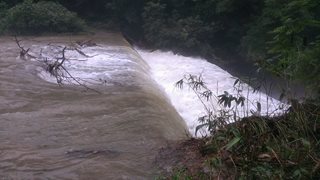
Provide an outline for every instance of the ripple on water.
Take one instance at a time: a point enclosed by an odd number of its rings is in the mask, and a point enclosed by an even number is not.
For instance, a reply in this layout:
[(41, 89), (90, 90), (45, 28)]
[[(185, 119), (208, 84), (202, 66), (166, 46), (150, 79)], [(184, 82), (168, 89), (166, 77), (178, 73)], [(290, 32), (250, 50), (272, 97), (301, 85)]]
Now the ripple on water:
[[(183, 121), (149, 76), (149, 67), (129, 45), (123, 41), (121, 35), (107, 34), (102, 36), (98, 35), (89, 38), (97, 41), (99, 47), (83, 48), (84, 52), (95, 57), (87, 58), (70, 52), (69, 56), (74, 59), (87, 61), (70, 61), (66, 65), (72, 73), (82, 78), (95, 79), (104, 78), (108, 80), (107, 86), (98, 86), (101, 94), (85, 90), (77, 86), (66, 85), (61, 87), (57, 86), (43, 70), (40, 63), (28, 60), (24, 61), (17, 58), (18, 49), (15, 43), (9, 38), (0, 41), (0, 132), (0, 176), (9, 179), (151, 179), (155, 173), (153, 161), (158, 149), (170, 140), (177, 140), (186, 138), (185, 125)], [(80, 36), (64, 37), (40, 37), (22, 41), (24, 47), (31, 47), (30, 51), (39, 55), (37, 48), (46, 46), (50, 42), (60, 44), (69, 44), (71, 40), (88, 39), (88, 36)], [(109, 41), (116, 43), (106, 45)], [(95, 56), (97, 51), (101, 55)]]

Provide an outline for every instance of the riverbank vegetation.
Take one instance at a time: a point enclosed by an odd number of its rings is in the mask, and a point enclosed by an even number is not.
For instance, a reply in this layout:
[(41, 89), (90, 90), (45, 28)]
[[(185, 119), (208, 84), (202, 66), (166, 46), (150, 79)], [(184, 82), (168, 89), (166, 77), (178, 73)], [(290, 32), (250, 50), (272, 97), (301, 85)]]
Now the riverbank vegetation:
[[(184, 163), (184, 159), (189, 157), (192, 159), (185, 164), (173, 163), (169, 164), (176, 168), (166, 171), (165, 169), (163, 174), (168, 174), (158, 179), (319, 179), (320, 175), (320, 107), (318, 103), (307, 101), (301, 102), (291, 99), (288, 108), (284, 107), (285, 104), (274, 105), (270, 102), (270, 111), (262, 112), (260, 101), (250, 102), (248, 96), (256, 92), (255, 88), (250, 92), (245, 92), (242, 86), (241, 80), (237, 79), (234, 84), (237, 94), (231, 94), (227, 92), (216, 97), (211, 90), (207, 88), (201, 77), (189, 75), (177, 82), (177, 86), (181, 88), (188, 88), (194, 92), (203, 104), (206, 114), (198, 119), (200, 123), (195, 132), (205, 129), (210, 134), (200, 139), (192, 139), (176, 146), (168, 148), (170, 153), (177, 154), (176, 151), (182, 152), (179, 156)], [(168, 158), (161, 151), (160, 155), (164, 158)], [(211, 107), (210, 104), (217, 104), (218, 101), (218, 106)], [(191, 153), (185, 149), (191, 149), (195, 152)], [(256, 104), (254, 110), (250, 104)]]
[(47, 1), (42, 1), (35, 3), (31, 0), (26, 0), (10, 8), (5, 2), (0, 2), (0, 32), (9, 34), (18, 35), (22, 34), (25, 35), (31, 35), (45, 33), (55, 33), (72, 32), (76, 32), (83, 31), (85, 27), (85, 22), (81, 19), (74, 13), (69, 11), (62, 5), (54, 2)]
[[(234, 58), (243, 59), (257, 65), (257, 70), (264, 69), (290, 82), (297, 81), (309, 88), (313, 95), (299, 102), (289, 93), (289, 89), (285, 87), (280, 99), (286, 96), (291, 107), (284, 110), (282, 115), (276, 116), (268, 114), (264, 115), (259, 114), (261, 109), (257, 103), (255, 112), (247, 113), (247, 117), (237, 116), (235, 109), (246, 102), (246, 98), (242, 96), (232, 96), (227, 92), (218, 98), (220, 103), (226, 108), (218, 114), (213, 114), (208, 108), (207, 115), (202, 118), (203, 127), (207, 128), (211, 136), (203, 139), (201, 143), (195, 143), (199, 148), (192, 148), (200, 151), (205, 159), (204, 164), (207, 168), (203, 171), (199, 170), (202, 178), (222, 177), (229, 178), (228, 173), (232, 174), (231, 178), (244, 179), (320, 179), (320, 113), (320, 18), (320, 2), (316, 0), (168, 0), (59, 0), (52, 1), (30, 0), (0, 0), (0, 32), (12, 34), (38, 34), (46, 32), (77, 32), (85, 29), (85, 21), (92, 26), (98, 25), (106, 30), (113, 30), (120, 31), (132, 42), (149, 48), (169, 50), (188, 55), (197, 55), (210, 59), (220, 58), (225, 59)], [(184, 169), (177, 172), (173, 178), (197, 179), (199, 174)], [(210, 99), (211, 91), (207, 90), (198, 96)], [(192, 87), (200, 88), (204, 83), (193, 81)], [(233, 118), (233, 122), (229, 124), (224, 122)]]

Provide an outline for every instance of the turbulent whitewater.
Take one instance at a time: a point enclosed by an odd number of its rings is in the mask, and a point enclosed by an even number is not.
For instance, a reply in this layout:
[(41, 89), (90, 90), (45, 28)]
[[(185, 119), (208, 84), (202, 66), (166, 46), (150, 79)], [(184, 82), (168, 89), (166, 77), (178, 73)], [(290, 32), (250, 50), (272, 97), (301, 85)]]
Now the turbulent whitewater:
[[(27, 59), (19, 59), (19, 48), (12, 37), (0, 37), (0, 136), (0, 177), (4, 179), (153, 179), (158, 172), (155, 166), (155, 159), (160, 148), (165, 146), (170, 141), (186, 139), (189, 134), (193, 134), (198, 123), (197, 118), (205, 113), (203, 107), (195, 95), (187, 88), (182, 90), (175, 88), (175, 83), (188, 74), (197, 75), (201, 74), (208, 87), (217, 95), (225, 91), (234, 92), (233, 84), (235, 79), (228, 73), (220, 68), (200, 58), (183, 57), (170, 52), (135, 50), (126, 42), (120, 34), (112, 33), (98, 33), (94, 35), (39, 37), (21, 38), (21, 45), (26, 48), (30, 48), (30, 55), (44, 59), (54, 59), (64, 46), (73, 47), (80, 41), (92, 40), (97, 45), (81, 47), (82, 54), (73, 50), (67, 50), (65, 55), (68, 60), (63, 65), (75, 79), (66, 79), (59, 87), (56, 79), (47, 72), (43, 62), (33, 58)], [(269, 112), (275, 110), (274, 106), (267, 108), (267, 104), (279, 104), (279, 102), (261, 93), (251, 95), (249, 109), (255, 109), (255, 101), (261, 102), (263, 108)], [(79, 86), (75, 80), (80, 82), (86, 86)], [(216, 102), (214, 106), (220, 107)]]
[[(195, 93), (190, 88), (186, 87), (183, 89), (176, 88), (175, 84), (186, 75), (193, 75), (197, 76), (201, 75), (208, 88), (212, 91), (215, 96), (221, 95), (226, 91), (234, 95), (238, 92), (234, 87), (234, 84), (237, 78), (233, 76), (219, 67), (203, 59), (194, 57), (186, 57), (169, 52), (155, 51), (151, 52), (137, 48), (137, 50), (141, 56), (149, 65), (151, 69), (152, 75), (156, 82), (162, 86), (162, 89), (167, 95), (176, 109), (186, 122), (190, 131), (190, 133), (195, 134), (195, 128), (199, 125), (198, 118), (206, 114), (206, 112), (203, 105)], [(260, 115), (272, 114), (274, 115), (282, 112), (283, 104), (277, 100), (272, 98), (261, 92), (252, 93), (253, 89), (249, 86), (243, 83), (241, 93), (247, 98), (248, 104), (245, 103), (245, 106), (239, 110), (241, 116), (249, 115), (257, 110), (257, 102), (261, 102), (261, 110)], [(221, 106), (218, 102), (213, 100), (211, 105), (217, 112)], [(207, 133), (206, 131), (202, 131), (203, 135)]]
[[(19, 58), (19, 49), (12, 37), (0, 37), (0, 118), (0, 178), (5, 179), (151, 179), (158, 173), (154, 166), (156, 156), (160, 148), (166, 145), (167, 141), (185, 139), (187, 134), (185, 123), (150, 76), (149, 67), (120, 35), (104, 33), (105, 34), (74, 36), (35, 37), (20, 38), (22, 47), (30, 48), (30, 54), (37, 55), (42, 51), (43, 56), (50, 56), (50, 44), (59, 45), (70, 45), (77, 41), (92, 39), (99, 46), (82, 48), (84, 52), (94, 57), (88, 58), (70, 51), (65, 54), (70, 60), (64, 65), (76, 77), (80, 77), (87, 82), (100, 93), (67, 83), (62, 86), (57, 85), (54, 78), (50, 77), (45, 71), (42, 63), (31, 59), (23, 60)], [(105, 83), (100, 84), (99, 78)]]

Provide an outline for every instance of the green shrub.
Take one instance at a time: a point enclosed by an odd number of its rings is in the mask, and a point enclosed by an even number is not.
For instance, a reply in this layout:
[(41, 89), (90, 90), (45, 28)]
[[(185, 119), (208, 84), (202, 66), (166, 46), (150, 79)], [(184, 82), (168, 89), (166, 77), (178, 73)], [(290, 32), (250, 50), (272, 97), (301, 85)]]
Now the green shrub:
[(302, 82), (319, 95), (320, 91), (319, 81), (320, 77), (319, 73), (320, 69), (319, 63), (320, 47), (319, 43), (320, 41), (320, 23), (319, 19), (320, 15), (320, 5), (317, 0), (265, 0), (265, 6), (262, 14), (250, 28), (246, 36), (243, 37), (242, 42), (242, 46), (246, 49), (248, 57), (259, 62), (261, 66), (275, 74), (288, 80), (297, 80)]
[(57, 3), (44, 1), (35, 3), (31, 0), (25, 0), (24, 2), (15, 6), (8, 10), (2, 24), (7, 32), (11, 33), (22, 34), (37, 34), (45, 32), (76, 32), (80, 31), (84, 29), (85, 25), (84, 21), (77, 17), (75, 13), (69, 11), (61, 5)]

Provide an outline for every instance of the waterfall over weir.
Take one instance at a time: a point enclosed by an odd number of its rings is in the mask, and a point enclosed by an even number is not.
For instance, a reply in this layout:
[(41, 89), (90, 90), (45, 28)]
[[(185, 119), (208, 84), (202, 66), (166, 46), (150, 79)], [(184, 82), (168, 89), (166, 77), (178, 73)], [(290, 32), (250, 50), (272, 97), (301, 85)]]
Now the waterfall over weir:
[[(227, 72), (219, 67), (203, 59), (194, 57), (186, 57), (168, 52), (156, 51), (150, 52), (145, 50), (137, 49), (142, 58), (149, 64), (153, 77), (167, 95), (178, 112), (186, 122), (189, 130), (192, 135), (194, 135), (197, 126), (199, 125), (198, 118), (207, 114), (203, 103), (216, 114), (219, 114), (219, 110), (223, 109), (223, 106), (218, 103), (218, 98), (212, 98), (208, 103), (205, 99), (202, 103), (196, 94), (190, 88), (186, 86), (181, 90), (174, 85), (185, 76), (192, 75), (197, 76), (201, 76), (205, 84), (212, 92), (214, 97), (221, 95), (225, 91), (235, 96), (237, 95), (238, 90), (234, 88), (234, 84), (237, 79)], [(257, 111), (257, 102), (261, 103), (261, 110), (260, 115), (274, 115), (282, 113), (282, 109), (285, 104), (283, 104), (277, 100), (259, 91), (253, 93), (253, 88), (244, 83), (240, 87), (241, 93), (246, 99), (246, 103), (241, 107), (237, 110), (240, 117), (251, 115), (253, 112)], [(206, 135), (209, 134), (204, 128), (199, 134)]]
[(149, 67), (140, 57), (123, 39), (120, 35), (103, 33), (95, 35), (42, 37), (32, 38), (21, 38), (21, 45), (30, 49), (30, 53), (34, 55), (42, 53), (42, 56), (53, 56), (50, 52), (54, 51), (51, 45), (69, 45), (77, 41), (92, 39), (98, 46), (81, 48), (83, 52), (90, 56), (90, 58), (85, 57), (78, 53), (67, 51), (65, 56), (71, 60), (64, 65), (73, 76), (80, 78), (92, 88), (98, 90), (99, 93), (66, 83), (61, 87), (54, 83), (54, 79), (47, 74), (40, 63), (31, 59), (25, 60), (18, 58), (19, 50), (12, 37), (1, 37), (0, 46), (0, 154), (0, 177), (4, 179), (152, 179), (156, 173), (154, 161), (159, 149), (169, 141), (187, 138), (185, 123), (162, 92), (150, 75)]
[[(31, 58), (24, 60), (19, 58), (19, 49), (13, 38), (1, 37), (0, 48), (0, 177), (5, 179), (153, 179), (157, 171), (154, 162), (159, 149), (164, 146), (170, 141), (185, 139), (189, 133), (193, 134), (198, 123), (196, 118), (204, 114), (203, 106), (194, 94), (188, 88), (181, 90), (175, 88), (174, 84), (186, 74), (199, 75), (201, 72), (205, 81), (217, 96), (225, 91), (232, 92), (234, 80), (231, 75), (216, 66), (198, 58), (191, 58), (175, 55), (169, 52), (135, 50), (125, 41), (121, 35), (113, 33), (99, 33), (95, 35), (40, 37), (21, 38), (21, 45), (26, 48), (30, 48), (30, 54), (34, 56), (41, 56), (45, 59), (56, 57), (64, 46), (72, 47), (77, 46), (76, 42), (91, 40), (97, 45), (80, 47), (82, 54), (74, 50), (66, 50), (65, 55), (68, 60), (64, 64), (65, 68), (76, 78), (63, 81), (64, 86), (58, 86), (57, 80), (46, 71), (43, 63)], [(260, 93), (251, 96), (251, 101), (259, 100), (265, 110), (267, 102), (275, 104), (279, 102)], [(82, 86), (76, 85), (77, 81), (92, 89), (88, 89)], [(255, 109), (253, 102), (249, 108)]]

